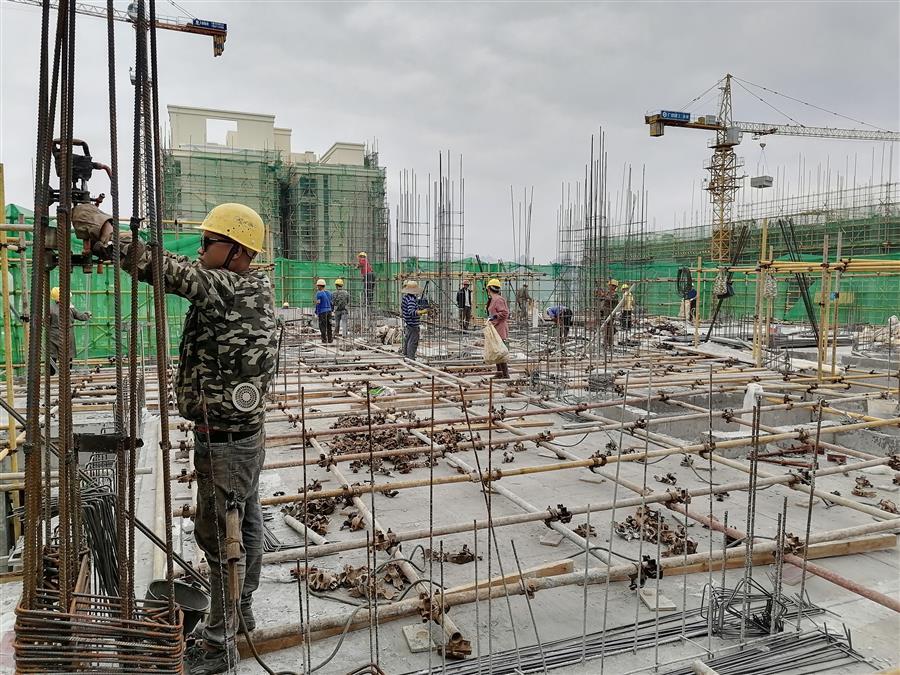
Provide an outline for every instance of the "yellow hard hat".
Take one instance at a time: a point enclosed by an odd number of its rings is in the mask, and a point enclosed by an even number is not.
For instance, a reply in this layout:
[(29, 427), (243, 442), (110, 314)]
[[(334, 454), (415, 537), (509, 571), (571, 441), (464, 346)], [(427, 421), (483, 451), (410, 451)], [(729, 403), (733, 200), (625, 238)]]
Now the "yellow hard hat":
[(619, 284), (618, 280), (614, 279), (616, 278), (610, 278), (608, 284), (611, 285), (618, 286)]
[(326, 284), (325, 280), (320, 278), (320, 279), (317, 280), (316, 285), (319, 286), (325, 286)]
[(234, 203), (224, 203), (213, 208), (208, 214), (198, 229), (223, 235), (233, 240), (248, 249), (257, 253), (262, 251), (265, 237), (265, 226), (263, 220), (255, 210), (242, 204)]
[(344, 282), (342, 278), (339, 278), (335, 280), (335, 286), (343, 286), (344, 284)]
[(50, 296), (53, 301), (58, 302), (59, 302), (60, 296), (60, 288), (58, 287), (53, 287), (50, 292)]
[(502, 285), (500, 280), (496, 278), (493, 278), (488, 281), (487, 286), (490, 288), (495, 288), (499, 289), (503, 286)]
[(621, 286), (622, 289), (624, 290), (629, 288), (629, 284), (625, 283), (624, 282)]
[(362, 251), (358, 253), (358, 257), (367, 257), (367, 253), (363, 251)]

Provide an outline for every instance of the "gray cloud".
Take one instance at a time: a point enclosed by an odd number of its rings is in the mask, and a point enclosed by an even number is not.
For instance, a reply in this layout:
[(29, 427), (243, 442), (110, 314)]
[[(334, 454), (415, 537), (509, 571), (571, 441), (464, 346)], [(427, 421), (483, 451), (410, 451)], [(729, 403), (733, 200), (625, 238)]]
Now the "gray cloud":
[[(745, 79), (886, 128), (900, 128), (900, 6), (896, 3), (763, 2), (745, 3), (417, 3), (185, 2), (179, 3), (198, 16), (229, 23), (225, 55), (213, 60), (209, 38), (160, 31), (160, 102), (275, 113), (279, 125), (294, 128), (294, 150), (325, 151), (334, 140), (378, 141), (382, 162), (387, 165), (392, 209), (397, 200), (397, 176), (402, 167), (436, 173), (438, 151), (448, 149), (465, 156), (467, 249), (502, 258), (512, 255), (508, 185), (535, 187), (533, 251), (541, 260), (553, 258), (560, 184), (582, 177), (591, 133), (606, 131), (611, 189), (618, 188), (623, 164), (646, 165), (652, 219), (665, 226), (705, 198), (698, 190), (708, 152), (703, 132), (671, 131), (662, 139), (650, 139), (642, 117), (650, 109), (683, 105), (729, 71)], [(7, 200), (30, 205), (34, 143), (39, 10), (5, 3), (0, 4), (0, 155), (6, 167)], [(89, 139), (98, 159), (109, 153), (104, 21), (79, 17), (77, 133)], [(859, 142), (770, 138), (765, 153), (771, 171), (780, 166), (794, 184), (801, 152), (808, 168), (827, 164), (842, 171), (857, 158), (859, 179), (868, 178), (874, 146)], [(131, 94), (127, 71), (133, 57), (132, 28), (117, 26), (120, 163), (122, 167), (123, 213), (129, 213)], [(735, 88), (736, 119), (784, 122), (780, 115), (739, 87)], [(805, 124), (856, 126), (851, 122), (769, 95), (766, 99)], [(761, 156), (757, 144), (740, 146), (750, 174)], [(695, 111), (715, 112), (715, 95)], [(881, 177), (881, 146), (877, 146), (876, 181)], [(170, 4), (159, 2), (159, 13), (175, 13)]]

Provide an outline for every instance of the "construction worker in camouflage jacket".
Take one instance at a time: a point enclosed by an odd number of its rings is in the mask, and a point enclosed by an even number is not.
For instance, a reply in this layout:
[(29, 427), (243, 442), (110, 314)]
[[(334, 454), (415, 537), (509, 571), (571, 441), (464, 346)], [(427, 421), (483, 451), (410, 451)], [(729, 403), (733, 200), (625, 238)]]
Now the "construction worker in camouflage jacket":
[[(206, 624), (197, 630), (198, 640), (186, 655), (186, 671), (192, 675), (208, 675), (230, 671), (239, 659), (233, 641), (241, 620), (248, 631), (255, 629), (251, 596), (259, 585), (263, 543), (263, 522), (258, 490), (260, 473), (265, 457), (264, 398), (274, 371), (276, 351), (274, 300), (271, 282), (265, 274), (250, 268), (250, 263), (262, 248), (266, 226), (254, 210), (239, 204), (223, 204), (213, 208), (201, 225), (202, 239), (198, 261), (168, 253), (162, 258), (165, 290), (190, 301), (180, 343), (176, 391), (180, 415), (194, 422), (194, 463), (198, 484), (194, 536), (208, 563), (211, 588), (211, 604)], [(222, 579), (228, 577), (225, 568), (226, 512), (236, 508), (241, 526), (241, 558), (238, 563), (240, 598), (227, 598)], [(149, 249), (122, 233), (123, 266), (127, 269), (137, 257), (137, 278), (148, 283), (153, 279)], [(82, 220), (92, 241), (108, 244), (112, 220), (96, 226), (103, 218), (88, 213)], [(79, 213), (73, 213), (74, 224), (79, 231)]]

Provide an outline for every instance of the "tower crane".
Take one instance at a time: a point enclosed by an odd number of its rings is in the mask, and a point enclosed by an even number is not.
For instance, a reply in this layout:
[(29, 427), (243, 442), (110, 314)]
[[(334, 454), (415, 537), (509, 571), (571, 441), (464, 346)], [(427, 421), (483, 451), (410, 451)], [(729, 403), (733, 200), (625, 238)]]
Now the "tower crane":
[[(157, 16), (155, 22), (156, 28), (210, 36), (213, 38), (214, 57), (220, 56), (224, 50), (224, 46), (227, 35), (227, 24), (219, 22), (194, 18), (190, 19), (182, 18)], [(75, 13), (107, 19), (107, 9), (103, 7), (82, 2), (75, 2)], [(135, 24), (135, 16), (132, 2), (127, 11), (113, 10), (113, 19)], [(15, 3), (40, 7), (44, 4), (42, 0), (7, 0)], [(59, 0), (51, 0), (50, 5), (52, 9), (57, 9)]]
[[(732, 212), (735, 193), (739, 187), (738, 170), (742, 164), (733, 149), (741, 143), (743, 133), (750, 133), (756, 138), (767, 135), (785, 135), (789, 136), (895, 142), (900, 141), (900, 133), (890, 131), (849, 129), (786, 124), (733, 121), (732, 116), (731, 74), (726, 74), (722, 84), (718, 115), (708, 115), (695, 118), (688, 112), (665, 110), (645, 116), (645, 123), (649, 125), (651, 137), (663, 136), (666, 127), (697, 129), (716, 132), (715, 140), (710, 142), (713, 154), (705, 169), (711, 173), (706, 189), (709, 193), (713, 207), (713, 229), (711, 241), (711, 256), (714, 261), (722, 263), (730, 260)], [(764, 183), (758, 187), (768, 186)]]

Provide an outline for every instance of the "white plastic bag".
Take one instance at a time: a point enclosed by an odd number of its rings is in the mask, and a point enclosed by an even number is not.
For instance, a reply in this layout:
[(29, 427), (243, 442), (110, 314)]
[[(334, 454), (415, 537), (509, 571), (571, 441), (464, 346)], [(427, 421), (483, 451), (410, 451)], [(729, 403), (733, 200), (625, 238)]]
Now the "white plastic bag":
[(493, 325), (489, 322), (485, 322), (484, 329), (484, 357), (485, 363), (490, 364), (506, 363), (509, 356), (509, 350), (500, 337)]

